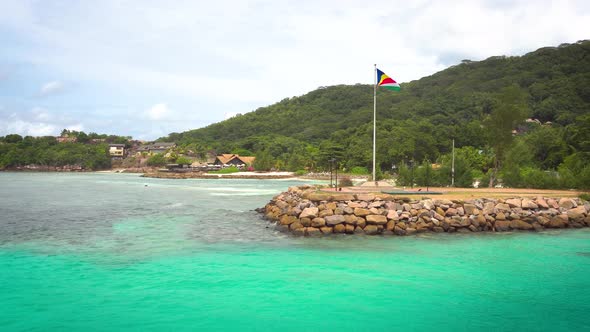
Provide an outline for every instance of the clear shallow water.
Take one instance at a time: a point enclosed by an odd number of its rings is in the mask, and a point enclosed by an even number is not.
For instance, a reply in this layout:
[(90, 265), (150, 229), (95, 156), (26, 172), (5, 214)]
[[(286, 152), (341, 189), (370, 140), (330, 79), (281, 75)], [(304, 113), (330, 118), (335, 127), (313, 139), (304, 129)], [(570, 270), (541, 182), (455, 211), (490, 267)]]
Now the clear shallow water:
[(589, 229), (540, 233), (490, 234), (473, 236), (451, 235), (427, 235), (416, 237), (335, 237), (316, 239), (291, 237), (275, 231), (252, 210), (265, 204), (272, 196), (298, 182), (250, 180), (174, 180), (142, 178), (126, 174), (50, 174), (0, 173), (0, 326), (2, 331), (93, 330), (99, 331), (128, 330), (282, 330), (286, 331), (493, 330), (588, 330), (590, 306), (590, 233)]

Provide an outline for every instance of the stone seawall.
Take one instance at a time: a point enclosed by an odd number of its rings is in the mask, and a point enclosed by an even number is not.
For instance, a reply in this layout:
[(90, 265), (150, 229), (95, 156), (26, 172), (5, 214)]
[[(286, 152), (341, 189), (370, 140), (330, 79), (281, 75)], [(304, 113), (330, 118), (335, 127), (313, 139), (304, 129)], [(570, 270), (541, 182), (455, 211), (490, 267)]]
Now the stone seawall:
[(337, 233), (378, 235), (376, 234), (409, 235), (422, 232), (459, 232), (463, 233), (480, 232), (499, 232), (515, 230), (538, 231), (549, 228), (578, 228), (590, 226), (590, 203), (576, 198), (551, 198), (547, 197), (525, 198), (482, 198), (466, 200), (424, 199), (401, 198), (383, 194), (322, 193), (312, 186), (293, 187), (273, 198), (264, 208), (259, 210), (269, 220), (275, 223), (277, 228), (297, 235), (314, 236)]

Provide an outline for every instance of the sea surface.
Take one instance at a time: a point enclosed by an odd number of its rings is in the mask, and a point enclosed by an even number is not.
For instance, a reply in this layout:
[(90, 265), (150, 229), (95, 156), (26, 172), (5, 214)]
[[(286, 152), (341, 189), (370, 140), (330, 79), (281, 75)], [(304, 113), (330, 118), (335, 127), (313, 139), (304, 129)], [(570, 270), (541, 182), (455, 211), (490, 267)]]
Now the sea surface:
[(264, 206), (275, 194), (302, 182), (283, 180), (177, 180), (144, 178), (131, 174), (0, 173), (0, 331), (394, 331), (590, 331), (590, 229), (545, 232), (466, 235), (431, 234), (408, 237), (333, 236), (325, 238), (299, 238), (277, 232), (252, 209)]

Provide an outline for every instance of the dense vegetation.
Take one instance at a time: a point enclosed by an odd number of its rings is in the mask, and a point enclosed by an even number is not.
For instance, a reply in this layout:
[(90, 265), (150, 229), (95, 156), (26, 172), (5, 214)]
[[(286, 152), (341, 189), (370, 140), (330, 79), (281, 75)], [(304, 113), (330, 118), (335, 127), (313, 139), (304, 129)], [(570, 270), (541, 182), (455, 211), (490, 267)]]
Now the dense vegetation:
[(129, 137), (101, 135), (93, 133), (87, 134), (83, 132), (63, 130), (62, 137), (68, 137), (76, 140), (76, 142), (58, 143), (55, 137), (50, 136), (38, 137), (25, 136), (24, 138), (19, 135), (15, 134), (8, 135), (4, 137), (0, 137), (0, 169), (20, 167), (30, 165), (34, 165), (42, 167), (53, 167), (76, 166), (89, 170), (105, 169), (111, 167), (111, 159), (108, 153), (108, 143), (128, 144)]
[[(451, 181), (451, 151), (453, 138), (456, 148), (455, 185), (470, 186), (476, 178), (486, 184), (496, 185), (500, 179), (505, 186), (517, 186), (590, 188), (590, 40), (576, 43), (543, 48), (520, 57), (495, 56), (479, 62), (464, 60), (460, 64), (419, 80), (403, 84), (401, 92), (378, 91), (377, 151), (378, 171), (395, 173), (403, 184), (416, 183), (420, 185), (449, 185)], [(329, 167), (329, 159), (336, 157), (344, 171), (359, 167), (371, 169), (373, 90), (372, 85), (322, 87), (303, 96), (285, 99), (273, 105), (202, 128), (181, 133), (173, 133), (160, 140), (173, 141), (202, 155), (212, 150), (218, 153), (249, 153), (257, 156), (259, 168), (323, 170)]]

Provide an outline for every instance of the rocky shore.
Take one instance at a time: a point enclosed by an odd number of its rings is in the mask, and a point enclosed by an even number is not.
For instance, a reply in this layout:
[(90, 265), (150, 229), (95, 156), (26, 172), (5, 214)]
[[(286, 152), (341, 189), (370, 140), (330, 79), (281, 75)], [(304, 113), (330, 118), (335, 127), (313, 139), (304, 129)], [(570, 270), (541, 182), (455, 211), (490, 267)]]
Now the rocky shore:
[(293, 177), (292, 173), (285, 174), (279, 173), (266, 173), (246, 172), (222, 174), (210, 174), (203, 172), (171, 172), (158, 171), (154, 172), (149, 172), (142, 175), (142, 177), (160, 178), (173, 179), (187, 179), (191, 178), (206, 179), (284, 179)]
[(552, 228), (578, 228), (590, 226), (590, 203), (577, 198), (564, 197), (560, 198), (543, 197), (529, 198), (481, 198), (464, 200), (402, 198), (380, 193), (325, 193), (312, 186), (293, 187), (275, 197), (263, 208), (258, 210), (280, 230), (303, 236), (318, 236), (336, 233), (378, 235), (410, 235), (423, 232), (458, 232), (462, 233), (483, 232), (500, 232), (516, 230), (535, 231)]

